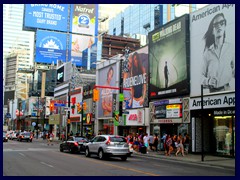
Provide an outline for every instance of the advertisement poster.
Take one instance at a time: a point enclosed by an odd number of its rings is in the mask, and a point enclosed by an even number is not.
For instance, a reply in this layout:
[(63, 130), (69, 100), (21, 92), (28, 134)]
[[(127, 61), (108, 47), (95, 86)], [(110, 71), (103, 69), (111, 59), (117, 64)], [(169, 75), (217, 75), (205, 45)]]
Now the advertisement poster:
[(201, 85), (203, 85), (203, 94), (208, 94), (235, 90), (235, 4), (214, 4), (205, 7), (195, 12), (190, 14), (190, 26), (191, 48), (191, 96), (201, 96)]
[[(70, 118), (76, 117), (80, 117), (81, 113), (82, 103), (83, 98), (82, 100), (82, 93), (78, 93), (76, 94), (71, 95), (70, 100), (71, 104), (70, 102)], [(80, 91), (82, 92), (82, 90)], [(80, 122), (80, 119), (79, 120)]]
[[(104, 117), (112, 117), (113, 94), (118, 92), (118, 90), (114, 89), (113, 90), (114, 86), (115, 88), (119, 86), (116, 85), (117, 77), (118, 77), (116, 69), (116, 64), (111, 64), (113, 65), (107, 66), (99, 70), (98, 74), (99, 80), (98, 85), (102, 86), (104, 88), (99, 88), (100, 92), (100, 97), (98, 103), (98, 116), (99, 118)], [(112, 86), (113, 88), (111, 88)]]
[[(71, 36), (70, 34), (69, 55), (69, 61), (70, 61), (78, 66), (88, 67), (88, 66), (90, 67), (93, 62), (96, 62), (96, 54), (93, 56), (93, 53), (98, 53), (97, 52), (96, 47), (97, 39), (92, 36), (77, 35), (73, 34)], [(93, 57), (94, 58), (92, 60), (91, 57)], [(94, 59), (95, 56), (95, 61)]]
[(97, 35), (98, 31), (98, 5), (96, 4), (75, 4), (71, 5), (70, 27), (70, 32), (79, 34), (88, 35), (93, 35), (91, 36)]
[(27, 29), (28, 28), (35, 28), (35, 29), (39, 28), (51, 30), (57, 30), (67, 32), (68, 10), (68, 4), (25, 4), (24, 24), (23, 27)]
[(37, 31), (36, 50), (36, 55), (35, 62), (43, 63), (47, 63), (51, 64), (53, 61), (55, 65), (57, 62), (57, 60), (61, 60), (64, 62), (66, 62), (66, 49), (67, 35), (62, 33), (53, 32), (47, 31), (43, 31), (39, 30)]
[(123, 87), (125, 88), (129, 88), (129, 90), (123, 90), (124, 98), (123, 108), (126, 109), (139, 108), (148, 106), (148, 78), (149, 80), (148, 73), (148, 46), (145, 47), (140, 49), (136, 51), (129, 54), (127, 67), (125, 67), (127, 72), (123, 72)]
[(185, 15), (172, 21), (161, 27), (160, 28), (149, 33), (149, 54), (150, 72), (151, 76), (150, 81), (149, 97), (152, 99), (160, 98), (168, 96), (177, 95), (181, 95), (188, 94), (190, 89), (189, 80), (189, 76), (190, 72), (189, 67), (189, 21), (189, 15)]

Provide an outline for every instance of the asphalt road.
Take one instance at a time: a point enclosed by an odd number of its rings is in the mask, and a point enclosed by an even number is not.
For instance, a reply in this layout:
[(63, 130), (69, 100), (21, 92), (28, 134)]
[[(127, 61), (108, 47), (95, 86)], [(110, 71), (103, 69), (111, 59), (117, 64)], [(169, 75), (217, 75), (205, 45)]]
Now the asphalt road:
[(105, 160), (99, 160), (97, 156), (94, 155), (90, 158), (86, 158), (84, 154), (71, 154), (67, 152), (63, 153), (59, 151), (59, 144), (56, 144), (48, 146), (46, 142), (42, 141), (37, 142), (33, 141), (33, 143), (13, 141), (9, 140), (7, 143), (3, 143), (3, 176), (235, 176), (235, 170), (226, 169), (218, 167), (218, 168), (205, 165), (200, 165), (192, 163), (181, 162), (177, 162), (153, 158), (131, 156), (127, 160), (122, 162), (120, 158), (112, 158)]

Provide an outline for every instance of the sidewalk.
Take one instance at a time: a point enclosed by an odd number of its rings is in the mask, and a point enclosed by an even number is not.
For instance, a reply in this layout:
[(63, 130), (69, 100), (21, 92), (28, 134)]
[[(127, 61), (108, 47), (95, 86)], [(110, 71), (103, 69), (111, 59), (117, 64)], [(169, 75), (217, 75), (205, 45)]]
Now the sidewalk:
[(208, 165), (213, 166), (226, 168), (231, 169), (235, 169), (235, 158), (231, 158), (215, 156), (211, 155), (205, 155), (203, 159), (205, 161), (202, 161), (202, 156), (201, 154), (197, 154), (189, 153), (189, 154), (184, 156), (184, 157), (180, 154), (177, 156), (176, 157), (174, 153), (170, 155), (172, 156), (166, 156), (164, 153), (164, 151), (154, 152), (150, 150), (149, 149), (148, 154), (143, 154), (139, 152), (134, 151), (132, 155), (133, 156), (139, 156), (143, 157), (143, 156), (147, 157), (163, 159), (171, 161), (179, 161), (191, 163), (195, 163), (204, 165)]

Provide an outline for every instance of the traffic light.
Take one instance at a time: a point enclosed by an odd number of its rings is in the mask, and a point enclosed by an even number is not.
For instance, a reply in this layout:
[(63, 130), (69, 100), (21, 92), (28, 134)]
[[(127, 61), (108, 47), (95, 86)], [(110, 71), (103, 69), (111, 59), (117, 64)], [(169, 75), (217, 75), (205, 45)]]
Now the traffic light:
[(87, 109), (87, 103), (85, 102), (83, 102), (83, 110), (86, 111)]
[(93, 89), (93, 101), (98, 101), (99, 99), (99, 90), (97, 89)]
[(50, 102), (50, 112), (53, 112), (54, 110), (54, 102)]

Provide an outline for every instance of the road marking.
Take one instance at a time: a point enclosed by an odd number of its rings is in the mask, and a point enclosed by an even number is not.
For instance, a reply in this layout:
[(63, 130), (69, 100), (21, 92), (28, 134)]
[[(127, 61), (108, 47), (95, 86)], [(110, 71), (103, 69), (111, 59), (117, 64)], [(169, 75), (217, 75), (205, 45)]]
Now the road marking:
[[(140, 173), (145, 174), (149, 176), (160, 176), (159, 174), (155, 174), (153, 173), (147, 172), (140, 170), (135, 169), (126, 167), (124, 167), (117, 165), (112, 164), (103, 162), (102, 160), (98, 161), (94, 160), (96, 159), (87, 158), (83, 158), (80, 156), (75, 156), (75, 158), (78, 158), (83, 160), (90, 161), (96, 163), (98, 163), (102, 165), (103, 164), (107, 166), (110, 166), (122, 169), (131, 171)], [(73, 157), (74, 156), (69, 154), (63, 153), (60, 154), (64, 154), (64, 155)]]
[(41, 164), (48, 166), (53, 168), (53, 166), (44, 162), (41, 162)]
[(24, 154), (20, 153), (19, 153), (21, 156), (26, 157)]
[(3, 152), (16, 151), (25, 151), (23, 152), (28, 151), (51, 151), (51, 149), (39, 148), (29, 148), (25, 149), (3, 149)]

